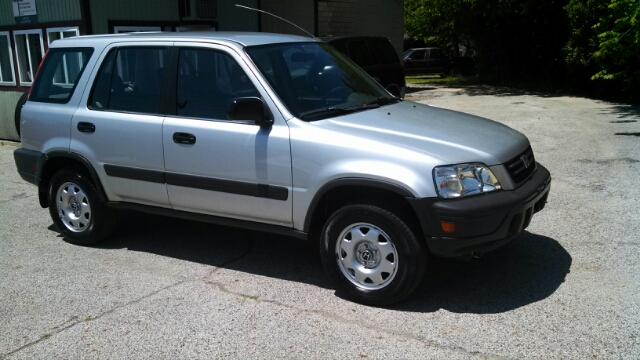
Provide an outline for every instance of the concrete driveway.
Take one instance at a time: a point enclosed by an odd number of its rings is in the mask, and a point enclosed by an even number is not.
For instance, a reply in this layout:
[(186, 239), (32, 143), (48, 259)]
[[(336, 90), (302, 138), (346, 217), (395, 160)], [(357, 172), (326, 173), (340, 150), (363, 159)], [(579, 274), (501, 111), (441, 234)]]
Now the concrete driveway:
[(547, 208), (535, 216), (528, 230), (505, 248), (470, 262), (435, 259), (429, 264), (427, 279), (415, 295), (392, 309), (366, 307), (341, 299), (324, 273), (318, 256), (303, 242), (277, 236), (193, 222), (126, 212), (120, 213), (120, 228), (110, 240), (95, 248), (67, 244), (54, 229), (47, 210), (39, 207), (35, 187), (19, 179), (11, 153), (19, 144), (5, 141), (0, 147), (0, 358), (283, 358), (640, 358), (640, 108), (579, 98), (523, 93), (506, 89), (484, 87), (454, 88), (413, 88), (409, 99), (492, 118), (527, 134), (538, 160), (550, 170), (554, 179)]

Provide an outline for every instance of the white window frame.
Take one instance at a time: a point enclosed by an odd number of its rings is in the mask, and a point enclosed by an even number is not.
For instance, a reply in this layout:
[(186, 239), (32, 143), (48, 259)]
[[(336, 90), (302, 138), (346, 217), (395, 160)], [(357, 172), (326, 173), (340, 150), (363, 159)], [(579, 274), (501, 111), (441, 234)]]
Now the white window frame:
[(9, 55), (9, 64), (0, 64), (0, 67), (4, 67), (6, 66), (10, 67), (10, 69), (13, 75), (13, 81), (5, 81), (2, 76), (2, 72), (0, 70), (0, 86), (16, 86), (16, 79), (14, 67), (13, 57), (13, 53), (10, 40), (10, 33), (6, 31), (3, 32), (0, 32), (0, 37), (5, 36), (7, 40), (7, 49), (0, 49), (0, 51), (6, 50)]
[(200, 31), (217, 31), (216, 27), (210, 26), (178, 26), (180, 27), (176, 27), (176, 32), (181, 32)]
[(120, 33), (135, 32), (143, 32), (156, 31), (160, 31), (162, 30), (160, 26), (114, 26), (114, 33), (116, 34)]
[(25, 35), (27, 42), (26, 52), (28, 57), (27, 62), (29, 66), (29, 70), (31, 74), (33, 79), (35, 79), (36, 73), (39, 68), (33, 69), (32, 66), (31, 57), (31, 53), (29, 49), (29, 39), (28, 34), (38, 34), (40, 38), (40, 45), (41, 55), (43, 59), (45, 54), (44, 47), (42, 31), (41, 29), (32, 29), (30, 30), (19, 30), (13, 31), (14, 39), (14, 43), (16, 47), (16, 57), (18, 69), (18, 73), (20, 86), (23, 86), (27, 87), (32, 85), (32, 81), (27, 79), (27, 81), (23, 81), (22, 76), (22, 72), (20, 66), (20, 56), (19, 52), (17, 48), (18, 44), (16, 36), (21, 35)]
[[(75, 32), (75, 36), (79, 36), (79, 29), (76, 25), (76, 27), (69, 27), (47, 28), (46, 30), (47, 38), (49, 47), (51, 44), (51, 38), (50, 33), (58, 33), (59, 39), (63, 39), (63, 33), (73, 31)], [(67, 60), (63, 60), (64, 83), (54, 83), (61, 86), (66, 86), (71, 87), (75, 84), (71, 82), (70, 83), (67, 65)], [(82, 63), (81, 55), (78, 53), (78, 63)]]
[(49, 34), (52, 33), (58, 33), (61, 40), (63, 37), (62, 33), (63, 34), (64, 32), (75, 31), (76, 35), (74, 36), (79, 36), (79, 29), (76, 25), (75, 27), (68, 27), (48, 28), (46, 29), (47, 37), (47, 42), (50, 47), (51, 43), (51, 38)]

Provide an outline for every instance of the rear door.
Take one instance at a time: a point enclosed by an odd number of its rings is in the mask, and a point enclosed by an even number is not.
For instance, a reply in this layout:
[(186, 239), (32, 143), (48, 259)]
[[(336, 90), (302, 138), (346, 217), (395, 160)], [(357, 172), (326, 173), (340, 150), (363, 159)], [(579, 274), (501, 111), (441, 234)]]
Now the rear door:
[(428, 50), (428, 66), (431, 73), (445, 73), (446, 69), (445, 68), (445, 59), (443, 55), (442, 50), (437, 48), (433, 48)]
[(84, 101), (74, 115), (72, 121), (70, 150), (87, 158), (98, 173), (108, 197), (112, 201), (124, 201), (159, 206), (169, 207), (166, 185), (164, 181), (164, 165), (162, 141), (162, 125), (164, 118), (159, 112), (162, 81), (170, 43), (121, 44), (107, 48), (101, 55), (103, 59), (89, 91), (85, 92)]
[(428, 69), (428, 64), (426, 58), (425, 60), (426, 54), (426, 49), (419, 49), (410, 54), (407, 58), (407, 62), (408, 66), (404, 70), (408, 72), (415, 73), (428, 72), (427, 67)]
[(193, 211), (214, 215), (286, 226), (292, 226), (291, 165), (289, 138), (289, 129), (285, 121), (277, 111), (273, 111), (275, 121), (272, 127), (264, 128), (246, 121), (232, 121), (227, 119), (227, 109), (232, 99), (242, 97), (262, 97), (272, 110), (276, 108), (240, 56), (226, 47), (210, 45), (196, 46), (186, 43), (176, 43), (177, 55), (177, 84), (174, 94), (175, 107), (173, 115), (168, 115), (164, 123), (163, 134), (167, 187), (170, 201), (174, 209)]

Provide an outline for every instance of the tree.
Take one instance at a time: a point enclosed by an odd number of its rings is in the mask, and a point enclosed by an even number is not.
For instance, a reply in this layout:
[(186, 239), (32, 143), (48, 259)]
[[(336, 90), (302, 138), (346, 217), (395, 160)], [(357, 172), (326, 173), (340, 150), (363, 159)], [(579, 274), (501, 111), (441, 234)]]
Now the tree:
[(405, 0), (404, 4), (405, 18), (404, 24), (406, 33), (414, 39), (418, 39), (430, 44), (452, 48), (457, 56), (458, 45), (462, 39), (468, 39), (469, 24), (471, 13), (471, 8), (475, 0)]
[(456, 49), (459, 42), (472, 45), (476, 58), (477, 69), (500, 78), (537, 79), (541, 77), (556, 77), (563, 65), (561, 50), (566, 42), (566, 15), (562, 7), (570, 0), (405, 0), (405, 31), (408, 35), (435, 45), (446, 46)]
[(572, 0), (564, 7), (567, 13), (568, 23), (570, 29), (570, 33), (568, 41), (564, 49), (566, 56), (566, 62), (572, 72), (588, 72), (590, 77), (597, 72), (595, 61), (593, 54), (597, 51), (599, 46), (598, 33), (594, 27), (599, 22), (600, 18), (606, 14), (608, 7), (606, 1), (600, 0)]
[(599, 47), (592, 56), (601, 69), (591, 78), (596, 79), (617, 80), (624, 84), (626, 90), (635, 90), (639, 88), (640, 76), (640, 23), (640, 0), (611, 0), (607, 12), (593, 28), (598, 32)]

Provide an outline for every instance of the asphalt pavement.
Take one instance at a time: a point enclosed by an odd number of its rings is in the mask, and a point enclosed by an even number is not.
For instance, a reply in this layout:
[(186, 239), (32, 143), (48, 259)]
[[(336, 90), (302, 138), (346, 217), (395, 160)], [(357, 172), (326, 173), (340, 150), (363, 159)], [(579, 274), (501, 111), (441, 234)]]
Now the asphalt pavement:
[(263, 233), (130, 212), (119, 213), (119, 228), (111, 239), (94, 248), (65, 243), (53, 225), (47, 209), (39, 207), (36, 188), (18, 177), (11, 152), (21, 144), (5, 141), (0, 144), (0, 359), (111, 358), (538, 358), (640, 358), (640, 107), (559, 95), (527, 93), (506, 89), (479, 86), (458, 88), (426, 87), (411, 89), (407, 99), (492, 118), (528, 135), (537, 160), (549, 169), (553, 178), (547, 208), (535, 215), (529, 228), (516, 240), (497, 251), (468, 262), (432, 259), (426, 279), (415, 295), (393, 308), (375, 308), (352, 303), (340, 297), (323, 271), (318, 255), (302, 241)]

